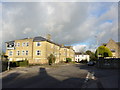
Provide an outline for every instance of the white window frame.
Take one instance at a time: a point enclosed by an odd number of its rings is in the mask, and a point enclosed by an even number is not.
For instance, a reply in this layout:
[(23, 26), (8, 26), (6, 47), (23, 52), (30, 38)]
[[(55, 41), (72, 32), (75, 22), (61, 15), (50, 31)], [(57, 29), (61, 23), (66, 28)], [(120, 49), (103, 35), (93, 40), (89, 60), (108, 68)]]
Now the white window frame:
[(20, 42), (17, 42), (17, 47), (21, 46), (20, 45)]
[(12, 56), (13, 55), (13, 51), (9, 51), (9, 56)]
[(36, 53), (36, 55), (38, 55), (38, 51), (39, 51), (39, 55), (41, 55), (41, 51), (39, 50), (37, 50)]
[(29, 46), (29, 42), (26, 42), (26, 46)]
[(17, 51), (16, 55), (17, 53), (18, 57), (20, 55), (20, 51)]
[(40, 47), (41, 46), (41, 42), (36, 42), (36, 46), (38, 46), (38, 43)]
[(25, 55), (25, 51), (23, 49), (22, 54), (23, 55)]
[(22, 46), (25, 46), (25, 42), (24, 43), (23, 41)]
[(27, 49), (25, 54), (28, 55), (29, 51)]

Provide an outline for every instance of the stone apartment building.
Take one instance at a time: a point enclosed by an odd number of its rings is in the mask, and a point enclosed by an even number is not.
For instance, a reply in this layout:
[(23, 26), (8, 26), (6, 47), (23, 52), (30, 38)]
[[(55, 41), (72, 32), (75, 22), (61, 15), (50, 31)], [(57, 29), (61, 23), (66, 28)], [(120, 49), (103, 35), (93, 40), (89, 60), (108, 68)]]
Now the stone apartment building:
[(73, 62), (74, 60), (74, 58), (75, 54), (73, 49), (72, 46), (66, 46), (57, 44), (50, 40), (51, 38), (49, 34), (47, 37), (48, 38), (44, 38), (40, 36), (32, 38), (26, 38), (12, 41), (6, 42), (6, 54), (8, 57), (9, 61), (15, 61), (26, 60), (26, 58), (29, 62), (29, 64), (44, 64), (48, 63), (48, 59), (47, 59), (50, 54), (51, 54), (55, 55), (56, 59), (55, 63), (59, 63), (61, 61), (65, 61), (67, 57), (68, 58), (71, 58)]
[(118, 58), (120, 58), (120, 43), (118, 42), (113, 41), (115, 40), (110, 39), (108, 43), (107, 42), (105, 46), (111, 50), (113, 57)]

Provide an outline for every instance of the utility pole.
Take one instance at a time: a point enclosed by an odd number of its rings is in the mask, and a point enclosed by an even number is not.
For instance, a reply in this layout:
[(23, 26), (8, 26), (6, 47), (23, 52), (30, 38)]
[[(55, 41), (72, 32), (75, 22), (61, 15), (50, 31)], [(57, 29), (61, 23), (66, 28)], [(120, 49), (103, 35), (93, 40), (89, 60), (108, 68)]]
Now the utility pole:
[(98, 59), (99, 59), (99, 50), (97, 50), (98, 42), (98, 38), (99, 37), (95, 36), (96, 40), (96, 47)]
[(9, 72), (10, 68), (10, 61), (8, 59), (8, 65), (7, 69)]

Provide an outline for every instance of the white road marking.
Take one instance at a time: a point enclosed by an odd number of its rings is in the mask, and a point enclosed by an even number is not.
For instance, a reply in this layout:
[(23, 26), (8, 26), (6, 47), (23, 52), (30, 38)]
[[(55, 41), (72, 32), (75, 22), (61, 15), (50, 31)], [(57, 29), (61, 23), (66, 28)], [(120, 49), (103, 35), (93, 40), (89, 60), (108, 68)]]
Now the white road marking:
[(91, 79), (95, 80), (96, 79), (94, 75), (94, 72), (90, 73), (91, 72), (88, 72), (86, 77), (84, 81), (84, 83), (82, 87), (82, 88), (86, 88), (87, 87), (87, 83), (89, 79)]

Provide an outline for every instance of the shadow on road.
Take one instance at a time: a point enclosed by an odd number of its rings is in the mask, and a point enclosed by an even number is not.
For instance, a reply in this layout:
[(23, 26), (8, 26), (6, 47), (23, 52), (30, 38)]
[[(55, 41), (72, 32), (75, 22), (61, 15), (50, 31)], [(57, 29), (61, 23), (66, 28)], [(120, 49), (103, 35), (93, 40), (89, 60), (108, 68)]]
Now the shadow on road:
[[(119, 84), (118, 76), (120, 75), (119, 70), (117, 69), (106, 69), (96, 68), (96, 66), (89, 66), (86, 64), (80, 64), (82, 65), (76, 64), (75, 66), (81, 69), (86, 70), (91, 74), (91, 78), (90, 79), (93, 83), (95, 81), (97, 85), (98, 88), (118, 88)], [(92, 79), (92, 75), (95, 76), (96, 79)], [(112, 85), (110, 84), (113, 83)]]
[[(25, 77), (23, 76), (19, 77), (19, 74), (15, 73), (11, 74), (10, 75), (3, 78), (2, 83), (2, 88), (81, 88), (82, 85), (84, 80), (86, 79), (82, 78), (78, 78), (72, 77), (68, 77), (68, 79), (63, 80), (59, 80), (52, 76), (48, 74), (45, 68), (40, 68), (39, 71), (40, 72), (36, 75), (34, 75), (30, 77)], [(62, 79), (62, 76), (61, 77)]]

